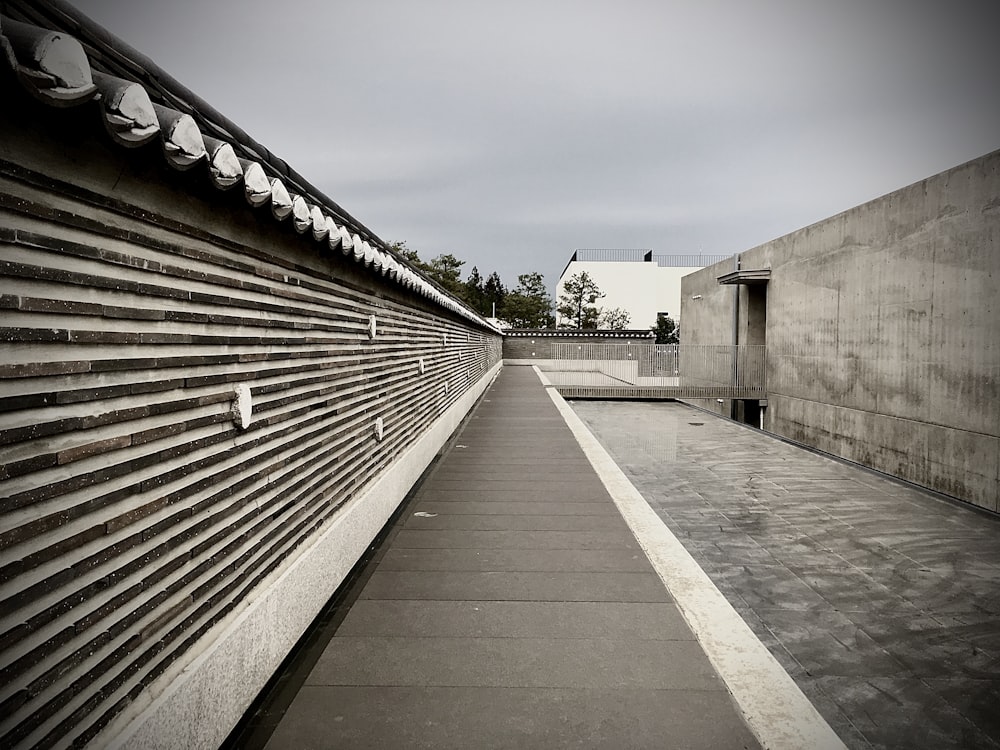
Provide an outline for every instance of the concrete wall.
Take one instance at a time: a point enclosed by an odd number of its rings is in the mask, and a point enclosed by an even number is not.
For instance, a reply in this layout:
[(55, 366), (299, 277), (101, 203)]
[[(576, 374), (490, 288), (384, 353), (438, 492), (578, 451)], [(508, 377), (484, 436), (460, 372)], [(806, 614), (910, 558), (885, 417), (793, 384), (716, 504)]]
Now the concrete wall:
[[(765, 429), (995, 511), (1000, 493), (1000, 239), (1000, 152), (993, 153), (740, 254), (743, 269), (771, 268), (764, 332), (768, 349), (768, 396)], [(732, 263), (720, 263), (684, 278), (682, 308), (685, 344), (730, 343), (732, 339), (732, 302), (736, 287), (718, 285), (715, 278), (732, 270)], [(740, 289), (740, 343), (755, 343), (753, 300), (745, 286)], [(722, 411), (728, 408), (710, 401), (704, 406)]]
[(115, 145), (102, 126), (97, 101), (62, 110), (37, 102), (15, 86), (6, 71), (0, 139), (0, 582), (0, 746), (121, 745), (216, 748), (497, 371), (502, 349), (496, 333), (390, 277), (367, 259), (339, 251), (264, 207), (251, 208), (241, 186), (228, 193), (213, 188), (204, 162), (184, 172), (167, 166), (159, 139), (134, 150)]

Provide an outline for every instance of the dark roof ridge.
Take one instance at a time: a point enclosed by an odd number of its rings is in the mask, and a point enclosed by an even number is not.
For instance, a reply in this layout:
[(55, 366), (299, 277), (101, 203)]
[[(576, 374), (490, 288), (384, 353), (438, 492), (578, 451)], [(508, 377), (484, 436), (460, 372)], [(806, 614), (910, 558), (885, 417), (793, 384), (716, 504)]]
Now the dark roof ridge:
[[(411, 266), (377, 236), (270, 151), (149, 59), (62, 0), (1, 0), (0, 5), (0, 51), (27, 91), (51, 106), (71, 106), (95, 99), (102, 100), (105, 124), (118, 146), (139, 145), (160, 132), (167, 161), (176, 169), (187, 169), (208, 160), (210, 178), (223, 190), (243, 180), (248, 202), (255, 208), (271, 203), (276, 220), (291, 216), (296, 232), (342, 251), (344, 255), (478, 325), (499, 332), (494, 325)], [(122, 94), (132, 84), (143, 89), (130, 97)]]

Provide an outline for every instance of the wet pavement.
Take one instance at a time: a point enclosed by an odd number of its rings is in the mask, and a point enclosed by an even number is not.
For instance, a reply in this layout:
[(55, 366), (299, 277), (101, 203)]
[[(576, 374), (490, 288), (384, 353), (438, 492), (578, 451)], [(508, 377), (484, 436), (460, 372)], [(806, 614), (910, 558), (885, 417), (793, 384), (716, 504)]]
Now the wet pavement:
[(1000, 748), (1000, 519), (868, 471), (811, 452), (680, 403), (573, 402), (572, 406), (636, 487), (850, 748)]

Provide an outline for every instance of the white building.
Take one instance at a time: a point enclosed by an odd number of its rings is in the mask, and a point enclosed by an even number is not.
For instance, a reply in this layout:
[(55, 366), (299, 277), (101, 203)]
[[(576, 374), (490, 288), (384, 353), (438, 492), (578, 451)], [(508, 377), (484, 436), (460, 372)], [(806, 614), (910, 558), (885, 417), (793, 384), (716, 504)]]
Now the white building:
[[(655, 254), (652, 250), (638, 249), (578, 249), (574, 253), (560, 277), (556, 287), (556, 304), (563, 293), (565, 282), (580, 272), (586, 271), (606, 296), (595, 303), (605, 311), (620, 307), (629, 314), (628, 328), (639, 329), (651, 327), (656, 323), (658, 313), (668, 313), (675, 321), (679, 321), (681, 292), (680, 280), (683, 276), (724, 259), (730, 256), (697, 254), (685, 255)], [(557, 326), (562, 319), (557, 315)]]

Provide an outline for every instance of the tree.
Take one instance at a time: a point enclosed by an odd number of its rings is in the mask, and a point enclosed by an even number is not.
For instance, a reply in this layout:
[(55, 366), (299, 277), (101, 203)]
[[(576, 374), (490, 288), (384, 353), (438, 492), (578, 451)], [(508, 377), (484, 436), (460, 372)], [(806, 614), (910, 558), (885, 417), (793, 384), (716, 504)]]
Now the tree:
[(658, 313), (656, 323), (651, 329), (654, 333), (656, 338), (655, 344), (679, 344), (679, 327), (672, 318), (670, 318), (668, 313)]
[(420, 259), (417, 251), (408, 248), (405, 241), (395, 241), (388, 243), (388, 248), (398, 254), (405, 261), (418, 270), (425, 271), (427, 267), (425, 263)]
[(560, 327), (564, 328), (587, 329), (595, 329), (599, 325), (600, 311), (595, 303), (605, 295), (585, 270), (574, 275), (564, 283), (557, 310), (562, 319)]
[(461, 278), (461, 268), (465, 262), (458, 259), (450, 253), (438, 255), (425, 265), (426, 275), (445, 290), (460, 299), (464, 299), (465, 288)]
[(623, 330), (627, 328), (630, 322), (630, 314), (622, 308), (618, 307), (608, 310), (602, 310), (600, 317), (600, 324), (602, 328), (613, 330)]
[(472, 270), (464, 283), (463, 297), (467, 304), (482, 315), (490, 315), (490, 310), (485, 298), (485, 291), (483, 279), (477, 267), (473, 266)]
[(503, 309), (504, 301), (508, 293), (497, 272), (493, 272), (487, 279), (484, 286), (484, 314), (493, 316), (499, 311)]
[(518, 285), (513, 291), (506, 294), (500, 310), (500, 317), (507, 321), (514, 328), (538, 329), (551, 327), (554, 322), (552, 314), (552, 304), (544, 284), (544, 278), (541, 273), (534, 272), (518, 276)]

